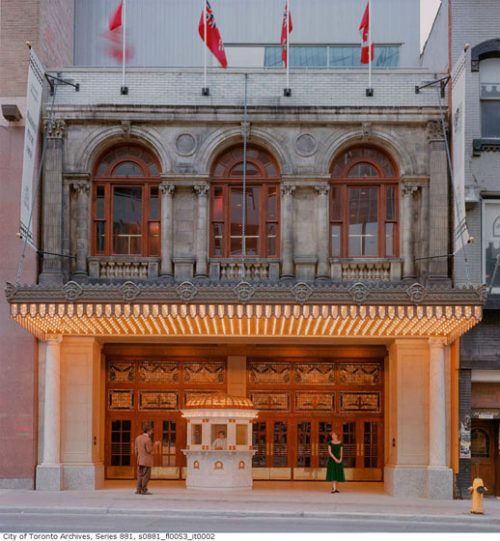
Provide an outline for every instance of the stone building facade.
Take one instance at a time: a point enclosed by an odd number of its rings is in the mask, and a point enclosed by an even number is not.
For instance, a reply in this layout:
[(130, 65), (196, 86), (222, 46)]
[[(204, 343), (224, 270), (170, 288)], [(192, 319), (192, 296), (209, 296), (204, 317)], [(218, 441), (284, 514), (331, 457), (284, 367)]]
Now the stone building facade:
[(499, 455), (500, 405), (500, 379), (498, 351), (500, 337), (499, 316), (500, 271), (494, 274), (500, 246), (500, 185), (498, 172), (500, 164), (498, 152), (500, 145), (499, 117), (500, 113), (500, 65), (499, 36), (496, 22), (500, 16), (500, 7), (497, 2), (482, 0), (470, 1), (455, 0), (443, 2), (423, 56), (424, 64), (430, 68), (449, 71), (451, 77), (450, 110), (454, 179), (454, 189), (457, 199), (465, 202), (465, 218), (469, 235), (454, 235), (454, 278), (456, 284), (486, 285), (489, 294), (482, 323), (463, 337), (461, 344), (460, 379), (460, 402), (461, 452), (459, 486), (462, 495), (466, 495), (471, 477), (481, 476), (492, 494), (500, 495), (500, 460)]
[(366, 75), (362, 70), (293, 72), (291, 97), (283, 97), (284, 73), (275, 70), (209, 71), (210, 96), (202, 96), (203, 72), (196, 69), (130, 70), (127, 76), (129, 95), (120, 95), (121, 74), (113, 69), (65, 69), (61, 76), (79, 83), (81, 88), (59, 87), (53, 107), (46, 106), (48, 141), (43, 187), (42, 228), (44, 256), (36, 285), (9, 284), (6, 291), (12, 318), (39, 339), (40, 401), (37, 489), (100, 487), (105, 478), (133, 478), (135, 461), (129, 444), (144, 422), (153, 422), (161, 450), (156, 457), (154, 476), (162, 479), (183, 478), (186, 471), (181, 450), (187, 436), (180, 410), (190, 397), (222, 391), (251, 398), (260, 414), (253, 427), (253, 476), (257, 479), (322, 480), (327, 436), (332, 429), (342, 434), (348, 479), (382, 481), (390, 494), (450, 499), (453, 492), (453, 473), (458, 471), (458, 338), (482, 318), (483, 289), (453, 288), (447, 258), (435, 257), (449, 252), (448, 177), (439, 103), (434, 94), (415, 94), (415, 87), (433, 76), (422, 69), (375, 72), (373, 80), (374, 96), (366, 97)]

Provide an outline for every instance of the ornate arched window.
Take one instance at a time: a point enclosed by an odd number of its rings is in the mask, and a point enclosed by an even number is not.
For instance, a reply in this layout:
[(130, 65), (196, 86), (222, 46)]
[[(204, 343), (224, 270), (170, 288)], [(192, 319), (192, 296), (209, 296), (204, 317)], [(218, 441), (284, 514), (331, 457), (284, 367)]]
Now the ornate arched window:
[[(212, 170), (211, 197), (211, 241), (210, 252), (212, 257), (227, 258), (242, 256), (268, 258), (279, 257), (279, 171), (276, 163), (269, 153), (257, 147), (249, 146), (247, 150), (246, 177), (246, 194), (243, 198), (243, 146), (237, 146), (227, 151), (216, 160)], [(245, 219), (243, 219), (243, 210), (246, 206)]]
[(330, 207), (330, 252), (332, 257), (396, 257), (398, 253), (398, 176), (394, 164), (386, 154), (374, 147), (364, 146), (346, 150), (335, 160), (332, 173)]
[(138, 146), (119, 146), (108, 151), (98, 160), (93, 179), (93, 197), (92, 214), (93, 218), (92, 251), (93, 255), (127, 255), (160, 256), (160, 228), (159, 169), (157, 162), (150, 152)]

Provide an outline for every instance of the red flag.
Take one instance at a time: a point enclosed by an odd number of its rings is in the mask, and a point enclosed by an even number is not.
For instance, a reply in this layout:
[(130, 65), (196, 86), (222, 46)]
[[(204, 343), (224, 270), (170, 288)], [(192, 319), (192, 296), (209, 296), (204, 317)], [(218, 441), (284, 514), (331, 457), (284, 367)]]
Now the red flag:
[[(225, 53), (224, 46), (219, 30), (216, 24), (214, 15), (208, 0), (206, 0), (206, 9), (202, 11), (198, 29), (200, 37), (206, 44), (208, 48), (215, 56), (223, 68), (227, 68), (227, 61)], [(206, 11), (206, 21), (207, 35), (205, 40), (205, 31), (204, 14)]]
[(361, 48), (361, 64), (369, 64), (374, 58), (374, 43), (369, 44), (370, 38), (370, 6), (368, 1), (362, 18), (361, 23), (359, 27), (361, 34), (362, 39)]
[[(288, 36), (293, 30), (291, 13), (288, 12), (288, 0), (285, 5), (283, 19), (282, 23), (281, 36), (280, 44), (282, 49), (282, 59), (285, 69), (287, 66), (287, 62)], [(288, 25), (288, 33), (287, 30), (287, 23)]]
[(120, 2), (118, 6), (115, 11), (110, 18), (109, 23), (109, 30), (112, 31), (122, 26), (122, 18), (123, 4), (123, 0), (120, 0)]

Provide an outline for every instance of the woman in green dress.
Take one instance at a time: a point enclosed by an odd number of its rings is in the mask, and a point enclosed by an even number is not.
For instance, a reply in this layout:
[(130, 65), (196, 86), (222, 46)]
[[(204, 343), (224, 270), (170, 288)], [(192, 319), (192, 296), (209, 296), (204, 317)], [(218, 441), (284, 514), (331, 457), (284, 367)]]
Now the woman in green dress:
[(342, 463), (343, 457), (343, 453), (342, 442), (340, 441), (336, 432), (332, 431), (330, 435), (330, 440), (328, 444), (328, 453), (329, 455), (327, 463), (327, 467), (326, 480), (333, 482), (331, 493), (340, 493), (337, 489), (337, 482), (344, 482), (345, 480), (344, 471)]

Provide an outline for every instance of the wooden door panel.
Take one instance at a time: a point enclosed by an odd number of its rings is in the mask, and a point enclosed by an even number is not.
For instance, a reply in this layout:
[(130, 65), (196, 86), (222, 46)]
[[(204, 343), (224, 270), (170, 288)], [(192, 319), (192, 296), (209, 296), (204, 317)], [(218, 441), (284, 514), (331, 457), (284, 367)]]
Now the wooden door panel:
[(473, 420), (471, 434), (471, 478), (480, 477), (488, 489), (488, 494), (496, 494), (496, 444), (495, 423), (487, 421), (479, 421)]

